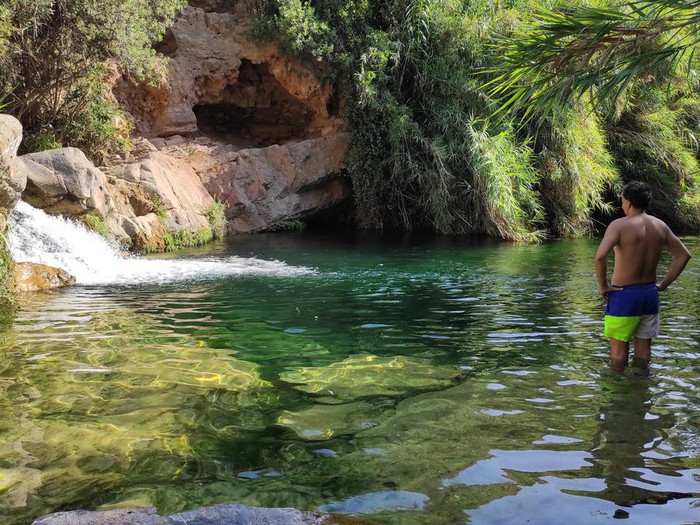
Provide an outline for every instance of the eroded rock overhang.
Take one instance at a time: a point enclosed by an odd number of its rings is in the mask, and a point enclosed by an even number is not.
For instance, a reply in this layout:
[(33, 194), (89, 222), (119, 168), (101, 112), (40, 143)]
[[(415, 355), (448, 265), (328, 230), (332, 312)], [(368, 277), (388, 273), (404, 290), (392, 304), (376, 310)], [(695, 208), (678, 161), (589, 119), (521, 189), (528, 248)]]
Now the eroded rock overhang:
[(343, 131), (342, 104), (334, 88), (321, 82), (312, 66), (300, 63), (282, 54), (274, 44), (254, 41), (249, 37), (248, 15), (237, 7), (231, 12), (217, 12), (190, 5), (175, 23), (159, 48), (171, 58), (168, 72), (158, 88), (132, 85), (125, 78), (114, 84), (114, 94), (134, 117), (138, 134), (147, 138), (162, 151), (190, 162), (212, 195), (226, 203), (230, 233), (260, 231), (281, 222), (309, 217), (338, 205), (350, 196), (349, 182), (341, 175), (351, 138)]

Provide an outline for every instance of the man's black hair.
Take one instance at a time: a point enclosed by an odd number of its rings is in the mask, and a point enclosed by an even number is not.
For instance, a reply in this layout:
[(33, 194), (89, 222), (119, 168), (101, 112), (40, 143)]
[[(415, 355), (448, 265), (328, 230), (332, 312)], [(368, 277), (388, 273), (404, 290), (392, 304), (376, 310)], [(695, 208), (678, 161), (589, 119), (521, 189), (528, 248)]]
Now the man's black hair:
[(646, 210), (651, 201), (652, 195), (651, 188), (647, 183), (639, 181), (633, 181), (625, 185), (622, 191), (622, 196), (628, 200), (635, 209)]

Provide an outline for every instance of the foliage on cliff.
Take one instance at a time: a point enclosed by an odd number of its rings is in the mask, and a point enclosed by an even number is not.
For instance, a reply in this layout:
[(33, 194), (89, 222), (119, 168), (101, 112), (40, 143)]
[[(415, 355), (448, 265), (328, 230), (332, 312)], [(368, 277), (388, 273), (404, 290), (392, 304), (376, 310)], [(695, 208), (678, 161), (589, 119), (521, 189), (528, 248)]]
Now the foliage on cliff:
[(33, 149), (70, 145), (82, 148), (95, 159), (126, 146), (130, 129), (128, 124), (104, 91), (104, 80), (107, 73), (104, 60), (110, 60), (139, 78), (154, 78), (161, 60), (152, 47), (185, 4), (185, 0), (5, 0), (0, 7), (0, 105), (5, 104), (4, 111), (18, 118), (24, 126), (26, 148)]
[[(538, 239), (546, 232), (564, 236), (582, 235), (595, 228), (594, 217), (609, 219), (619, 187), (626, 179), (647, 179), (656, 190), (656, 207), (652, 210), (678, 228), (700, 227), (700, 176), (695, 167), (698, 161), (698, 99), (682, 80), (686, 72), (677, 63), (656, 66), (614, 103), (596, 104), (590, 93), (557, 99), (557, 112), (530, 114), (526, 106), (514, 105), (510, 97), (531, 80), (504, 76), (495, 83), (506, 87), (494, 95), (494, 83), (508, 50), (503, 44), (528, 31), (538, 31), (530, 16), (544, 8), (522, 1), (469, 0), (257, 0), (258, 33), (279, 41), (286, 50), (303, 60), (321, 62), (330, 80), (342, 86), (346, 97), (346, 112), (355, 140), (350, 166), (359, 220), (364, 227), (431, 229), (447, 233), (482, 233), (518, 240)], [(664, 80), (668, 89), (657, 88), (655, 80)]]
[[(344, 113), (354, 137), (349, 166), (359, 225), (371, 228), (427, 229), (445, 233), (487, 234), (514, 240), (536, 240), (548, 234), (570, 237), (585, 234), (610, 218), (621, 183), (634, 178), (649, 181), (655, 190), (654, 212), (676, 228), (700, 228), (700, 186), (699, 155), (700, 101), (694, 81), (698, 0), (638, 1), (636, 10), (613, 1), (570, 0), (579, 8), (518, 0), (232, 0), (221, 5), (245, 3), (256, 14), (256, 35), (277, 41), (285, 51), (319, 67), (328, 82), (338, 85), (344, 96)], [(161, 60), (152, 47), (187, 0), (5, 0), (0, 7), (0, 105), (24, 123), (26, 148), (37, 149), (61, 145), (81, 146), (95, 161), (128, 145), (129, 125), (104, 91), (105, 58), (142, 79), (155, 79)]]

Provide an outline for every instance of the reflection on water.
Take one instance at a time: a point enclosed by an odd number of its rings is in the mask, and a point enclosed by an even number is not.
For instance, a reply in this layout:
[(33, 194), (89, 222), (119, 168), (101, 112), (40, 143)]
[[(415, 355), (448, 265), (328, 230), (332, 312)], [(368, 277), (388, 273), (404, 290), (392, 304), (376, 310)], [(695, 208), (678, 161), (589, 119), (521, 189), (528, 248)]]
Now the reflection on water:
[[(0, 358), (0, 515), (8, 525), (26, 524), (39, 515), (57, 510), (155, 504), (164, 513), (227, 501), (360, 514), (373, 523), (408, 524), (491, 523), (585, 524), (618, 518), (665, 524), (697, 522), (700, 493), (697, 378), (700, 337), (700, 272), (693, 265), (663, 297), (663, 330), (648, 378), (631, 368), (623, 378), (607, 373), (607, 343), (601, 336), (602, 316), (591, 265), (594, 243), (586, 241), (527, 246), (486, 243), (467, 244), (459, 239), (389, 240), (369, 237), (331, 240), (316, 236), (279, 234), (236, 238), (233, 246), (216, 245), (207, 257), (257, 257), (316, 270), (298, 275), (240, 275), (174, 284), (84, 287), (26, 296), (14, 325), (3, 334)], [(700, 239), (687, 239), (691, 251), (698, 252)]]

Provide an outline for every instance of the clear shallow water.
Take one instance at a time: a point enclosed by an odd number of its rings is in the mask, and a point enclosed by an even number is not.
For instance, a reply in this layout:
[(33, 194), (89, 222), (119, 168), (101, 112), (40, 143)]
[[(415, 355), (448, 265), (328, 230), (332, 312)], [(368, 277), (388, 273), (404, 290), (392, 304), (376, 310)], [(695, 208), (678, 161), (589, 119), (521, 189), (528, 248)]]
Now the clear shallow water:
[[(656, 343), (651, 376), (615, 378), (606, 372), (607, 345), (601, 336), (602, 312), (592, 271), (593, 241), (555, 242), (537, 246), (468, 243), (459, 239), (401, 240), (364, 236), (342, 240), (310, 234), (276, 234), (236, 238), (232, 243), (189, 254), (191, 260), (241, 260), (252, 257), (285, 262), (283, 273), (233, 275), (172, 283), (73, 287), (48, 294), (27, 295), (15, 323), (2, 334), (0, 365), (0, 524), (26, 524), (39, 515), (59, 510), (154, 504), (163, 514), (221, 502), (357, 513), (364, 523), (419, 524), (588, 524), (626, 518), (628, 523), (686, 524), (700, 521), (700, 439), (698, 435), (698, 372), (700, 368), (700, 238), (685, 239), (697, 259), (663, 298), (662, 336)], [(298, 267), (314, 271), (287, 272)]]

